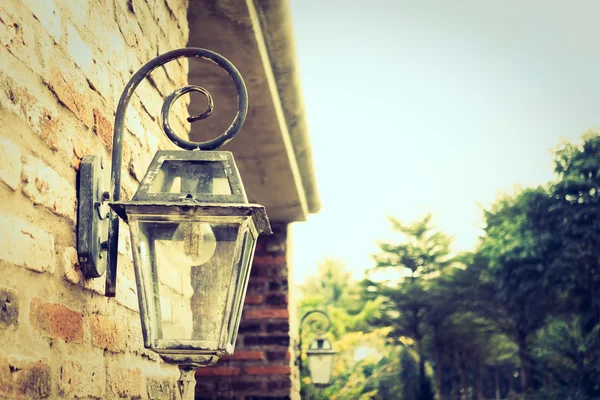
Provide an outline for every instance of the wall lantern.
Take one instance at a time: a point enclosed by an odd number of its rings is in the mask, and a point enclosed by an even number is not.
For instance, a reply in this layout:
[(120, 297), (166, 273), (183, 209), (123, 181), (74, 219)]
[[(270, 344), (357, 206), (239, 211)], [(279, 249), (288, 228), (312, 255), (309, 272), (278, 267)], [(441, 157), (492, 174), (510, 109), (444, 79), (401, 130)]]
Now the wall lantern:
[[(103, 189), (103, 164), (100, 157), (88, 155), (83, 158), (79, 178), (78, 247), (79, 262), (83, 273), (88, 278), (101, 277), (107, 269), (106, 295), (113, 297), (116, 292), (117, 250), (119, 227), (119, 217), (129, 225), (144, 346), (158, 353), (165, 362), (178, 365), (181, 371), (179, 383), (182, 399), (193, 398), (195, 368), (214, 364), (221, 356), (233, 354), (257, 237), (262, 233), (272, 233), (264, 206), (249, 203), (231, 152), (213, 151), (232, 139), (242, 126), (247, 113), (247, 91), (240, 73), (227, 59), (212, 51), (196, 48), (185, 48), (166, 53), (145, 64), (128, 82), (120, 98), (115, 117), (110, 192)], [(163, 129), (170, 140), (184, 150), (160, 150), (156, 154), (131, 201), (120, 201), (120, 189), (124, 122), (126, 110), (135, 89), (150, 72), (166, 63), (182, 57), (195, 57), (211, 61), (224, 68), (233, 80), (238, 93), (238, 109), (234, 121), (224, 134), (215, 139), (200, 143), (187, 141), (177, 136), (169, 126), (168, 117), (172, 103), (184, 94), (194, 91), (202, 93), (208, 98), (208, 107), (205, 113), (187, 118), (191, 122), (209, 117), (213, 107), (212, 97), (206, 89), (198, 86), (186, 86), (177, 90), (166, 98), (161, 111)]]
[(331, 342), (323, 336), (329, 329), (331, 325), (329, 317), (325, 312), (318, 310), (311, 310), (304, 314), (300, 322), (299, 337), (297, 348), (297, 357), (296, 364), (302, 370), (302, 327), (307, 317), (313, 314), (318, 314), (325, 318), (326, 323), (324, 326), (322, 321), (316, 320), (311, 321), (309, 325), (310, 329), (317, 337), (309, 346), (306, 353), (308, 367), (311, 380), (314, 386), (318, 388), (328, 387), (331, 383), (335, 352), (333, 349)]

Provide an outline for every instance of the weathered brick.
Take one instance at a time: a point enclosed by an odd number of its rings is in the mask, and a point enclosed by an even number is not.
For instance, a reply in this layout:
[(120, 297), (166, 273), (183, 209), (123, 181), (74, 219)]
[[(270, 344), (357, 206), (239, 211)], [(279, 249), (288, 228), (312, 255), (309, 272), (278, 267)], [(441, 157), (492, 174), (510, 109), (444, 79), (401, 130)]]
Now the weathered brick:
[(158, 400), (172, 400), (175, 394), (173, 381), (171, 379), (167, 379), (160, 377), (148, 377), (146, 387), (148, 397), (149, 399)]
[(245, 320), (260, 319), (289, 319), (289, 313), (287, 309), (246, 309), (243, 313), (243, 317)]
[(43, 109), (37, 124), (38, 128), (38, 132), (41, 138), (46, 142), (50, 149), (55, 150), (59, 150), (60, 142), (64, 138), (61, 138), (61, 126), (59, 120), (52, 115), (47, 109)]
[(127, 72), (127, 58), (123, 56), (126, 52), (126, 44), (124, 40), (122, 35), (116, 30), (112, 30), (109, 32), (107, 32), (106, 40), (108, 45), (107, 48), (108, 51), (107, 56), (107, 61), (110, 66), (114, 67), (114, 69), (120, 72)]
[(98, 108), (94, 108), (93, 112), (94, 120), (94, 131), (100, 138), (108, 149), (112, 149), (113, 131), (113, 125), (102, 113)]
[(140, 368), (130, 369), (122, 368), (118, 366), (110, 364), (107, 368), (107, 383), (106, 388), (108, 396), (106, 397), (122, 397), (139, 399), (142, 395), (142, 374)]
[(288, 351), (266, 351), (266, 356), (269, 361), (274, 361), (289, 360), (290, 358), (290, 352)]
[(289, 400), (291, 399), (290, 396), (284, 395), (286, 396), (274, 396), (268, 395), (270, 396), (246, 396), (244, 400)]
[(268, 266), (254, 266), (251, 271), (251, 277), (254, 279), (259, 278), (264, 278), (271, 281), (282, 280), (287, 279), (287, 274), (288, 272), (286, 268), (279, 266), (270, 265)]
[(120, 304), (133, 311), (137, 311), (139, 306), (138, 304), (137, 291), (135, 281), (124, 275), (118, 274), (117, 280), (118, 282), (116, 295), (115, 300)]
[(183, 1), (175, 0), (165, 0), (165, 4), (167, 5), (168, 10), (172, 15), (173, 19), (180, 21), (184, 21), (187, 15), (188, 0)]
[(287, 322), (273, 323), (267, 324), (266, 331), (267, 332), (283, 332), (287, 333), (290, 329), (289, 322), (285, 321)]
[(288, 279), (284, 279), (280, 281), (275, 281), (269, 282), (268, 286), (268, 290), (271, 291), (276, 291), (287, 292), (288, 290)]
[(265, 356), (264, 352), (260, 351), (236, 351), (231, 355), (222, 357), (222, 360), (237, 361), (257, 361), (264, 360)]
[(112, 93), (110, 86), (110, 80), (106, 62), (95, 59), (93, 53), (89, 46), (81, 37), (77, 29), (71, 24), (67, 24), (68, 53), (73, 61), (83, 72), (90, 86), (97, 92), (105, 98), (109, 98)]
[(244, 345), (249, 346), (289, 346), (290, 340), (289, 336), (285, 335), (272, 335), (270, 336), (248, 336), (244, 337)]
[(108, 350), (114, 353), (122, 352), (126, 349), (127, 333), (126, 328), (105, 316), (97, 314), (94, 314), (86, 317), (87, 325), (91, 333), (92, 339), (92, 344), (97, 347)]
[(15, 290), (7, 288), (0, 288), (0, 329), (5, 329), (12, 325), (16, 326), (18, 321), (19, 311), (19, 300), (17, 292)]
[(61, 304), (49, 303), (42, 299), (38, 298), (32, 298), (30, 305), (30, 313), (29, 320), (32, 326), (43, 334), (56, 338), (59, 338), (67, 342), (83, 343), (83, 318), (81, 313), (73, 310)]
[(262, 254), (264, 255), (255, 255), (254, 259), (253, 260), (253, 266), (265, 266), (278, 265), (275, 261), (275, 257), (271, 255), (266, 255)]
[(248, 374), (253, 375), (290, 375), (290, 366), (253, 366), (251, 367), (247, 367), (243, 370)]
[(141, 144), (144, 145), (146, 141), (146, 130), (143, 125), (140, 115), (134, 107), (128, 110), (126, 117), (126, 126), (130, 133), (136, 137), (137, 137)]
[(40, 204), (46, 207), (55, 213), (66, 217), (75, 222), (76, 193), (74, 185), (63, 178), (55, 171), (46, 165), (40, 160), (31, 156), (27, 156), (23, 158), (22, 179), (24, 183), (22, 190), (24, 194), (28, 197), (36, 204)]
[(83, 156), (89, 153), (89, 149), (83, 142), (80, 138), (76, 137), (72, 142), (72, 152), (71, 165), (75, 170), (79, 170), (80, 163)]
[(89, 7), (88, 0), (69, 0), (69, 8), (71, 19), (77, 22), (83, 23), (87, 22), (88, 16), (88, 11)]
[(233, 367), (205, 367), (203, 368), (198, 368), (195, 373), (195, 377), (208, 376), (236, 376), (241, 374), (241, 369)]
[(84, 398), (86, 397), (103, 398), (105, 393), (106, 379), (105, 371), (103, 365), (92, 365), (87, 361), (84, 366), (77, 361), (63, 361), (60, 368), (59, 379), (59, 388), (62, 395), (68, 398)]
[(64, 74), (55, 66), (50, 72), (50, 76), (47, 82), (48, 86), (62, 105), (69, 109), (81, 121), (88, 127), (92, 127), (92, 111), (91, 111), (88, 99), (84, 94), (79, 91), (84, 88), (79, 88), (76, 82), (70, 79), (65, 78)]
[(204, 393), (210, 393), (214, 391), (215, 389), (215, 385), (213, 381), (205, 381), (197, 380), (196, 382), (195, 391), (196, 395)]
[(274, 254), (278, 253), (283, 256), (286, 252), (287, 247), (286, 244), (287, 233), (284, 231), (288, 228), (282, 227), (276, 224), (272, 224), (273, 235), (265, 236), (262, 238), (265, 252)]
[[(118, 245), (118, 254), (127, 256), (127, 259), (130, 263), (133, 259), (130, 239), (130, 232), (127, 224), (121, 226), (120, 231)], [(122, 189), (125, 189), (126, 185), (122, 185)], [(130, 275), (133, 276), (133, 273)]]
[(169, 22), (169, 13), (167, 9), (166, 5), (164, 1), (155, 1), (152, 10), (152, 14), (155, 18), (156, 24), (164, 33), (168, 33), (166, 31)]
[(40, 399), (50, 397), (52, 393), (52, 382), (50, 366), (46, 360), (33, 361), (17, 356), (11, 356), (8, 360), (12, 374), (14, 386), (14, 392), (15, 398), (23, 398)]
[(291, 379), (285, 379), (281, 381), (269, 381), (267, 385), (267, 390), (270, 392), (286, 390), (288, 390), (292, 387), (292, 383)]
[(0, 398), (4, 398), (9, 399), (12, 397), (13, 389), (13, 380), (12, 375), (8, 361), (6, 357), (0, 355)]
[(55, 258), (54, 237), (37, 227), (17, 218), (0, 216), (0, 244), (0, 259), (13, 263), (38, 272), (48, 272), (53, 273), (55, 268)]
[(22, 62), (25, 67), (30, 69), (36, 73), (41, 72), (41, 65), (39, 60), (36, 56), (35, 49), (35, 37), (34, 28), (27, 24), (23, 23), (22, 18), (18, 16), (18, 13), (9, 2), (3, 2), (0, 6), (0, 44), (17, 59)]
[(239, 328), (239, 333), (255, 333), (260, 332), (262, 327), (260, 323), (252, 323), (244, 321), (242, 321)]
[(245, 381), (240, 382), (231, 382), (231, 388), (233, 391), (245, 393), (252, 392), (259, 392), (259, 393), (264, 391), (264, 382), (260, 381)]
[(81, 38), (76, 28), (71, 23), (66, 24), (67, 36), (67, 49), (70, 56), (77, 66), (84, 71), (86, 71), (90, 69), (93, 63), (93, 57), (92, 52), (86, 43)]
[[(118, 26), (121, 33), (127, 45), (134, 48), (138, 46), (140, 39), (142, 35), (139, 25), (135, 22), (135, 15), (130, 11), (124, 9), (124, 2), (116, 2), (115, 7), (115, 14)], [(127, 52), (131, 54), (131, 51)]]
[(155, 39), (159, 30), (158, 26), (154, 23), (152, 14), (147, 0), (130, 0), (128, 5), (132, 10), (142, 31), (144, 37), (151, 38), (155, 43)]
[(287, 306), (288, 302), (288, 298), (287, 295), (275, 294), (271, 294), (266, 297), (266, 303), (270, 305), (272, 305)]
[(44, 96), (36, 85), (28, 85), (22, 81), (23, 77), (19, 76), (16, 77), (10, 76), (4, 71), (0, 71), (0, 94), (4, 94), (7, 100), (2, 100), (3, 104), (10, 110), (25, 121), (30, 124), (32, 130), (44, 140), (50, 149), (57, 150), (63, 145), (62, 125), (57, 117), (57, 110), (55, 106), (48, 97)]
[(261, 293), (265, 290), (265, 286), (267, 281), (259, 279), (256, 279), (256, 277), (252, 277), (254, 278), (249, 281), (248, 286), (247, 293)]
[(263, 303), (264, 299), (264, 296), (260, 295), (249, 295), (251, 294), (247, 295), (244, 301), (245, 304), (250, 304), (255, 305)]
[(29, 7), (33, 14), (41, 23), (46, 29), (55, 42), (59, 43), (61, 36), (61, 15), (59, 10), (53, 0), (24, 0), (25, 4)]
[(0, 164), (0, 179), (13, 190), (17, 190), (21, 180), (21, 153), (19, 148), (12, 142), (3, 138), (0, 142), (0, 158), (2, 161)]

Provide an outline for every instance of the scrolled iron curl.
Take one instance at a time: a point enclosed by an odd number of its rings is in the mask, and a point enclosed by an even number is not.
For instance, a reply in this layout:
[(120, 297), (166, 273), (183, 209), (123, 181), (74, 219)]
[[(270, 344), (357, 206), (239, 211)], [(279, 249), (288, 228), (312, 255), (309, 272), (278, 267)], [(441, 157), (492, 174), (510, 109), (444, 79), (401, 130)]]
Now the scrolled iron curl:
[[(183, 48), (165, 53), (153, 59), (141, 67), (129, 80), (122, 93), (116, 111), (113, 138), (111, 173), (111, 201), (120, 201), (121, 171), (123, 152), (123, 135), (126, 111), (136, 88), (153, 70), (178, 58), (200, 58), (214, 63), (224, 69), (232, 79), (237, 92), (238, 102), (237, 112), (232, 123), (224, 133), (213, 139), (203, 142), (196, 142), (184, 140), (175, 134), (169, 125), (168, 118), (169, 112), (173, 102), (183, 94), (195, 91), (203, 93), (208, 98), (208, 106), (206, 111), (201, 114), (188, 117), (188, 122), (194, 122), (208, 117), (212, 111), (213, 105), (212, 97), (206, 89), (193, 85), (189, 85), (175, 91), (165, 99), (161, 112), (162, 126), (167, 137), (176, 145), (185, 150), (215, 150), (229, 142), (240, 130), (246, 118), (248, 109), (248, 96), (247, 89), (241, 75), (237, 69), (229, 60), (217, 53), (210, 50), (199, 48)], [(118, 216), (112, 211), (110, 218), (108, 260), (106, 295), (113, 298), (116, 293), (115, 281), (117, 265), (116, 257), (118, 240), (119, 224)]]

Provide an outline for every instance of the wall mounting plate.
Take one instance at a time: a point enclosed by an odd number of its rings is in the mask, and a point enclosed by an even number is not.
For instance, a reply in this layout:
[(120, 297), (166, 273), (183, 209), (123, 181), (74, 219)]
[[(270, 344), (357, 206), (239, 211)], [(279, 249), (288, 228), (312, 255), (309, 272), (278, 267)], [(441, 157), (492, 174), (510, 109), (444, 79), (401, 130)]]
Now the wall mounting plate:
[(107, 249), (109, 212), (108, 203), (110, 193), (104, 190), (108, 175), (104, 169), (103, 161), (101, 156), (87, 155), (82, 158), (79, 173), (77, 244), (78, 258), (81, 271), (86, 278), (96, 278), (103, 275), (107, 266)]

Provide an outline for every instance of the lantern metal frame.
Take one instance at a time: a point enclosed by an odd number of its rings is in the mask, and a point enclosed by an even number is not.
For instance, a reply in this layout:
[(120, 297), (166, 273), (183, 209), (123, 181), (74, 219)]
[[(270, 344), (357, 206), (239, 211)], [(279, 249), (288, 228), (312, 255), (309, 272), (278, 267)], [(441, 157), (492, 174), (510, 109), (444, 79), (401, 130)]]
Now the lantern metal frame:
[[(330, 350), (319, 350), (311, 349), (312, 344), (322, 341), (327, 341), (331, 344), (324, 336), (331, 328), (331, 320), (328, 314), (324, 311), (315, 309), (316, 310), (310, 310), (304, 314), (300, 321), (299, 328), (299, 338), (296, 345), (297, 355), (295, 363), (298, 366), (300, 373), (303, 368), (302, 359), (302, 332), (304, 323), (308, 317), (314, 314), (317, 314), (325, 318), (326, 323), (323, 327), (318, 320), (314, 320), (308, 324), (311, 332), (318, 336), (316, 337), (306, 351), (307, 357), (311, 355), (334, 355), (338, 353), (333, 350), (333, 346)], [(331, 384), (331, 380), (328, 384), (322, 385), (315, 385), (315, 387), (323, 388)], [(311, 376), (312, 381), (312, 373), (310, 370)]]
[[(248, 94), (243, 78), (235, 66), (223, 56), (210, 50), (199, 48), (185, 48), (171, 51), (156, 57), (141, 67), (130, 79), (123, 90), (116, 110), (112, 146), (111, 168), (109, 185), (103, 170), (104, 162), (100, 156), (88, 155), (83, 157), (80, 167), (79, 182), (79, 201), (77, 234), (78, 242), (78, 260), (85, 278), (99, 278), (106, 272), (106, 281), (105, 296), (110, 297), (116, 296), (116, 285), (119, 227), (119, 217), (115, 212), (107, 210), (109, 202), (119, 202), (121, 192), (121, 174), (123, 158), (123, 141), (126, 111), (137, 87), (152, 71), (178, 58), (200, 58), (214, 63), (226, 71), (231, 78), (237, 91), (238, 105), (236, 114), (232, 123), (224, 133), (216, 138), (205, 142), (196, 142), (184, 140), (175, 134), (169, 125), (169, 114), (173, 102), (186, 93), (199, 92), (206, 96), (208, 103), (206, 110), (201, 114), (188, 117), (187, 121), (191, 123), (206, 118), (211, 115), (214, 105), (213, 99), (208, 90), (196, 85), (188, 85), (178, 89), (165, 98), (161, 111), (161, 125), (167, 137), (177, 146), (186, 150), (215, 150), (227, 143), (239, 132), (246, 118), (248, 110)], [(110, 186), (110, 191), (103, 188)]]
[[(243, 78), (235, 66), (224, 57), (210, 50), (198, 48), (184, 48), (168, 52), (153, 59), (141, 67), (126, 84), (116, 109), (112, 148), (110, 182), (105, 171), (102, 156), (88, 155), (83, 157), (78, 178), (78, 210), (77, 243), (79, 265), (85, 278), (99, 278), (106, 272), (105, 296), (113, 298), (116, 294), (116, 286), (119, 230), (119, 217), (128, 223), (127, 211), (134, 210), (141, 213), (167, 215), (177, 220), (177, 215), (208, 214), (207, 218), (235, 220), (240, 222), (233, 262), (248, 263), (246, 270), (248, 274), (257, 237), (261, 233), (272, 233), (264, 207), (256, 204), (249, 204), (233, 157), (229, 152), (212, 152), (232, 140), (242, 126), (248, 113), (248, 94)], [(182, 57), (206, 59), (224, 69), (232, 79), (237, 92), (238, 104), (237, 111), (232, 123), (222, 135), (205, 142), (194, 142), (183, 139), (175, 134), (169, 124), (169, 113), (174, 102), (185, 93), (200, 92), (207, 98), (207, 108), (203, 113), (188, 117), (190, 123), (209, 117), (215, 104), (209, 91), (197, 85), (188, 85), (176, 90), (165, 98), (161, 111), (161, 125), (167, 137), (177, 146), (187, 151), (158, 151), (131, 201), (126, 202), (120, 201), (123, 154), (123, 141), (126, 111), (136, 88), (151, 72), (167, 63)], [(149, 329), (146, 306), (140, 279), (136, 276), (141, 321), (145, 347), (157, 352), (166, 362), (178, 365), (181, 371), (179, 386), (182, 399), (193, 398), (195, 367), (213, 364), (223, 354), (232, 354), (238, 328), (247, 280), (245, 275), (240, 291), (232, 295), (234, 288), (229, 287), (226, 303), (225, 315), (232, 312), (240, 314), (229, 318), (228, 324), (234, 323), (231, 344), (223, 343), (223, 326), (219, 336), (218, 347), (226, 346), (224, 351), (204, 351), (200, 341), (169, 340), (162, 343), (153, 336)], [(171, 160), (190, 162), (219, 162), (223, 167), (232, 191), (229, 195), (203, 193), (197, 194), (150, 193), (148, 186), (165, 161)], [(251, 258), (242, 260), (246, 238), (241, 234), (243, 230), (252, 236)]]

